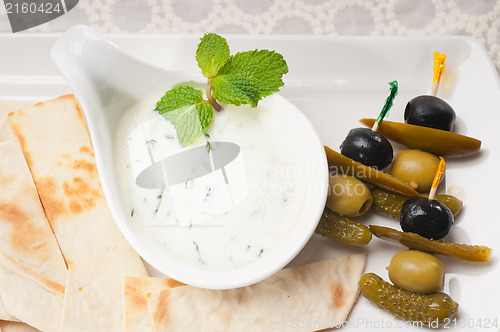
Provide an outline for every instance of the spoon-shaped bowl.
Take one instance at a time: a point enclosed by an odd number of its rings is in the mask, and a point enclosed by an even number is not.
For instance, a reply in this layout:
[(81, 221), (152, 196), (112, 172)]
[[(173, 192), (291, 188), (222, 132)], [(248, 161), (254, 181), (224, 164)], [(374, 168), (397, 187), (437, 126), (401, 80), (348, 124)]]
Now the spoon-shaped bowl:
[(317, 225), (325, 204), (328, 185), (328, 169), (323, 147), (313, 127), (304, 115), (293, 105), (278, 95), (271, 96), (262, 101), (278, 120), (285, 124), (298, 139), (307, 161), (307, 194), (303, 209), (296, 226), (290, 231), (289, 235), (272, 250), (257, 260), (242, 267), (231, 270), (213, 270), (189, 265), (172, 258), (159, 251), (137, 228), (131, 220), (130, 211), (125, 208), (115, 168), (115, 139), (119, 122), (127, 109), (163, 86), (167, 89), (175, 84), (185, 81), (203, 81), (201, 74), (176, 72), (162, 70), (143, 63), (123, 53), (114, 45), (86, 26), (76, 26), (63, 33), (50, 51), (53, 61), (72, 86), (85, 117), (93, 145), (97, 167), (103, 190), (113, 216), (122, 233), (136, 251), (150, 264), (161, 273), (185, 283), (203, 288), (224, 289), (246, 286), (264, 279), (281, 269), (295, 257), (309, 240)]

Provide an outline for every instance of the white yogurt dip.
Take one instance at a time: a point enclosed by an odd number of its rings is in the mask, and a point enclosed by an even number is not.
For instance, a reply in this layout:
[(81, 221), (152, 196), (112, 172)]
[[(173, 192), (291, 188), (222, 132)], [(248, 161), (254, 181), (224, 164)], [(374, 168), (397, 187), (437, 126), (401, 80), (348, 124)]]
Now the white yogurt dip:
[[(187, 264), (205, 267), (209, 269), (233, 269), (250, 263), (270, 251), (285, 238), (301, 216), (307, 188), (306, 177), (306, 161), (293, 135), (262, 106), (255, 108), (228, 105), (224, 106), (224, 110), (215, 114), (211, 127), (207, 130), (208, 136), (202, 137), (189, 147), (183, 148), (177, 143), (175, 128), (153, 110), (159, 97), (155, 96), (131, 107), (118, 125), (116, 141), (116, 169), (125, 205), (130, 211), (131, 219), (143, 235), (165, 254)], [(149, 181), (142, 181), (140, 188), (136, 182), (137, 177), (153, 163), (162, 160), (166, 160)], [(230, 156), (221, 168), (215, 156), (221, 146), (232, 146)], [(183, 156), (194, 155), (193, 149), (204, 152), (208, 157), (204, 163)], [(170, 170), (170, 177), (167, 169), (180, 161), (184, 162), (181, 166)], [(162, 175), (167, 179), (165, 184)]]

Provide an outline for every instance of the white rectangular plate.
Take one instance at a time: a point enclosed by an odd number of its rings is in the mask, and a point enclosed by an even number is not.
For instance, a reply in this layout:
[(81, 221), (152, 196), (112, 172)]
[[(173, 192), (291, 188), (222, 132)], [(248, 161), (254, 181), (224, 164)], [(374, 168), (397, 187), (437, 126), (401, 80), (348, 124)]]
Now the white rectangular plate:
[[(498, 127), (500, 120), (500, 87), (498, 75), (483, 47), (476, 40), (463, 37), (404, 38), (362, 37), (356, 38), (260, 36), (228, 36), (228, 41), (232, 52), (258, 48), (274, 49), (284, 55), (290, 67), (281, 94), (301, 109), (317, 129), (324, 144), (337, 150), (350, 128), (362, 126), (356, 121), (364, 117), (376, 117), (389, 93), (389, 82), (397, 78), (400, 90), (388, 119), (402, 122), (404, 109), (408, 100), (418, 95), (429, 93), (432, 79), (432, 53), (438, 51), (448, 56), (438, 95), (449, 103), (457, 113), (456, 132), (483, 140), (482, 151), (475, 156), (459, 159), (450, 159), (446, 175), (446, 190), (464, 200), (464, 209), (456, 219), (454, 228), (447, 239), (455, 242), (486, 245), (494, 249), (492, 261), (488, 263), (472, 263), (441, 256), (446, 266), (446, 273), (444, 290), (460, 303), (459, 314), (444, 326), (453, 330), (475, 330), (498, 331), (500, 326), (500, 272), (497, 255), (499, 247), (500, 224), (497, 215), (499, 180), (500, 149), (496, 145), (500, 139)], [(49, 51), (58, 35), (7, 35), (0, 35), (0, 99), (12, 99), (40, 101), (72, 92), (50, 60)], [(194, 54), (200, 36), (109, 36), (121, 49), (146, 62), (168, 69), (198, 71)], [(386, 269), (393, 255), (404, 247), (374, 238), (369, 245), (362, 247), (348, 247), (315, 235), (291, 265), (296, 265), (337, 256), (363, 252), (368, 254), (367, 272), (374, 272), (388, 281)], [(345, 325), (349, 329), (358, 328), (362, 330), (421, 330), (410, 323), (395, 319), (360, 296)], [(398, 222), (372, 212), (358, 219), (367, 225), (376, 224), (400, 229)], [(322, 322), (297, 322), (291, 317), (290, 324), (297, 327), (322, 327), (329, 321), (327, 316)]]

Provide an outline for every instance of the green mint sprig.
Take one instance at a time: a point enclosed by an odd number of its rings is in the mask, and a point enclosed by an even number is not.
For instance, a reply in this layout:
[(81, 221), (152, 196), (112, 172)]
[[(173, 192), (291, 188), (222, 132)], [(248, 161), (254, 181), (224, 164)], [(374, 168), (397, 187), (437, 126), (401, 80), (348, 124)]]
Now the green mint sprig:
[(286, 62), (280, 54), (270, 50), (257, 50), (242, 52), (231, 55), (227, 41), (222, 37), (213, 33), (207, 33), (202, 37), (196, 52), (196, 61), (203, 74), (207, 79), (206, 95), (208, 100), (203, 99), (203, 92), (186, 85), (180, 86), (168, 91), (157, 103), (155, 110), (174, 125), (177, 133), (179, 143), (184, 147), (191, 144), (207, 130), (213, 118), (213, 109), (219, 112), (222, 108), (218, 103), (231, 104), (238, 106), (246, 104), (254, 107), (258, 106), (258, 101), (278, 91), (283, 85), (282, 76), (288, 72), (288, 67)]

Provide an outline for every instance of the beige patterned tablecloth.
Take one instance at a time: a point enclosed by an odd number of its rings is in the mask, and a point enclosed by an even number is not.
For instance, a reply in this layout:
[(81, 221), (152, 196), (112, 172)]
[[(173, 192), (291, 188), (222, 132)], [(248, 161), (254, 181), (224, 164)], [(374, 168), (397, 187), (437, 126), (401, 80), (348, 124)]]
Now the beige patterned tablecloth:
[[(299, 34), (322, 35), (411, 36), (464, 35), (475, 37), (485, 45), (497, 69), (500, 70), (500, 0), (290, 0), (96, 0), (80, 0), (77, 6), (66, 14), (52, 21), (22, 33), (63, 31), (75, 24), (86, 24), (103, 33), (179, 34), (190, 33), (201, 34), (208, 31), (227, 34)], [(4, 7), (0, 5), (0, 32), (11, 32)]]

